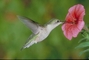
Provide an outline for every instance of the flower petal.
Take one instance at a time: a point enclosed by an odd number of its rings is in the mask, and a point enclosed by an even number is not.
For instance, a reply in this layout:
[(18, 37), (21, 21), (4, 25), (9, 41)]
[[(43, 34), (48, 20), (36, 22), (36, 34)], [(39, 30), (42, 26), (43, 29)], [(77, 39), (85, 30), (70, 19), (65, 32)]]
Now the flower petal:
[(64, 24), (63, 23), (62, 28), (63, 32), (66, 38), (68, 38), (70, 41), (72, 38), (72, 32), (67, 28), (70, 27), (66, 24), (68, 23)]
[(83, 30), (84, 24), (85, 24), (83, 20), (81, 21), (79, 21), (77, 26), (81, 32), (82, 28)]
[(80, 31), (75, 24), (71, 29), (72, 33), (73, 33), (73, 37), (77, 37), (77, 36)]
[(76, 6), (75, 14), (76, 12), (76, 18), (78, 18), (83, 20), (83, 16), (85, 15), (85, 10), (83, 5), (79, 4), (77, 5)]
[(78, 33), (81, 31), (84, 26), (84, 21), (79, 21), (78, 25), (76, 25), (73, 27), (72, 28), (73, 37), (77, 37)]
[(80, 21), (80, 19), (83, 20), (83, 16), (85, 15), (85, 10), (83, 5), (79, 4), (75, 5), (68, 10), (68, 13), (66, 17), (66, 21), (70, 20), (71, 21), (75, 18), (79, 19)]
[(77, 37), (78, 33), (81, 31), (84, 26), (84, 23), (83, 18), (85, 14), (85, 10), (83, 5), (79, 4), (78, 4), (76, 5), (75, 5), (68, 10), (68, 13), (66, 17), (66, 22), (63, 24), (62, 29), (65, 36), (67, 38), (70, 40), (73, 38), (71, 37)]

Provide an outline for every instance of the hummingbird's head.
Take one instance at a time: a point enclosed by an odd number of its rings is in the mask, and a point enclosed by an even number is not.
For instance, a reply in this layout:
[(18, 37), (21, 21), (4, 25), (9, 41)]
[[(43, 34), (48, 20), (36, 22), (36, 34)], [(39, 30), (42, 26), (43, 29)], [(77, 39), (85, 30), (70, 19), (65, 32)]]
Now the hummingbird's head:
[(48, 28), (52, 30), (53, 29), (59, 25), (63, 23), (64, 22), (62, 22), (58, 19), (53, 19), (49, 21), (47, 25), (48, 25)]
[(58, 19), (53, 19), (49, 21), (49, 25), (51, 25), (53, 27), (59, 26), (57, 25), (64, 23), (62, 22)]

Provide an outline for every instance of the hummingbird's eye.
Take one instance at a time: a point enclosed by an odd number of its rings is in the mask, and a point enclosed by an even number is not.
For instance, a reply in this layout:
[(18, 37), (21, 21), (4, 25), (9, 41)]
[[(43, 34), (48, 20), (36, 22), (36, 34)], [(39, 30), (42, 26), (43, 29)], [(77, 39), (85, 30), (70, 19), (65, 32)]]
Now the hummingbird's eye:
[(59, 20), (56, 21), (59, 22)]

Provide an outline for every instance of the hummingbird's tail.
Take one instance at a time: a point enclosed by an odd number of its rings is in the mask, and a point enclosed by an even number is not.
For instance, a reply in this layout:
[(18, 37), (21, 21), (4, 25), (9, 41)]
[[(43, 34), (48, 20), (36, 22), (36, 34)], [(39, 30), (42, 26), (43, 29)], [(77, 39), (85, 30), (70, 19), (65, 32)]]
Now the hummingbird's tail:
[(37, 43), (36, 39), (38, 36), (38, 34), (34, 34), (36, 35), (32, 34), (28, 39), (26, 43), (21, 49), (22, 50), (31, 46), (35, 43)]
[(38, 43), (35, 41), (30, 41), (24, 45), (21, 49), (22, 50), (31, 46), (35, 43)]

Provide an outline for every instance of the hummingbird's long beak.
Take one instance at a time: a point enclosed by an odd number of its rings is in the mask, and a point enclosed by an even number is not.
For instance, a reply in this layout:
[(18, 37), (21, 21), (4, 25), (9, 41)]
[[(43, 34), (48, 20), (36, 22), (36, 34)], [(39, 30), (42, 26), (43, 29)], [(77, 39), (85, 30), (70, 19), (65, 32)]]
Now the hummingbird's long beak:
[(64, 24), (65, 22), (64, 21), (60, 21), (60, 24)]

